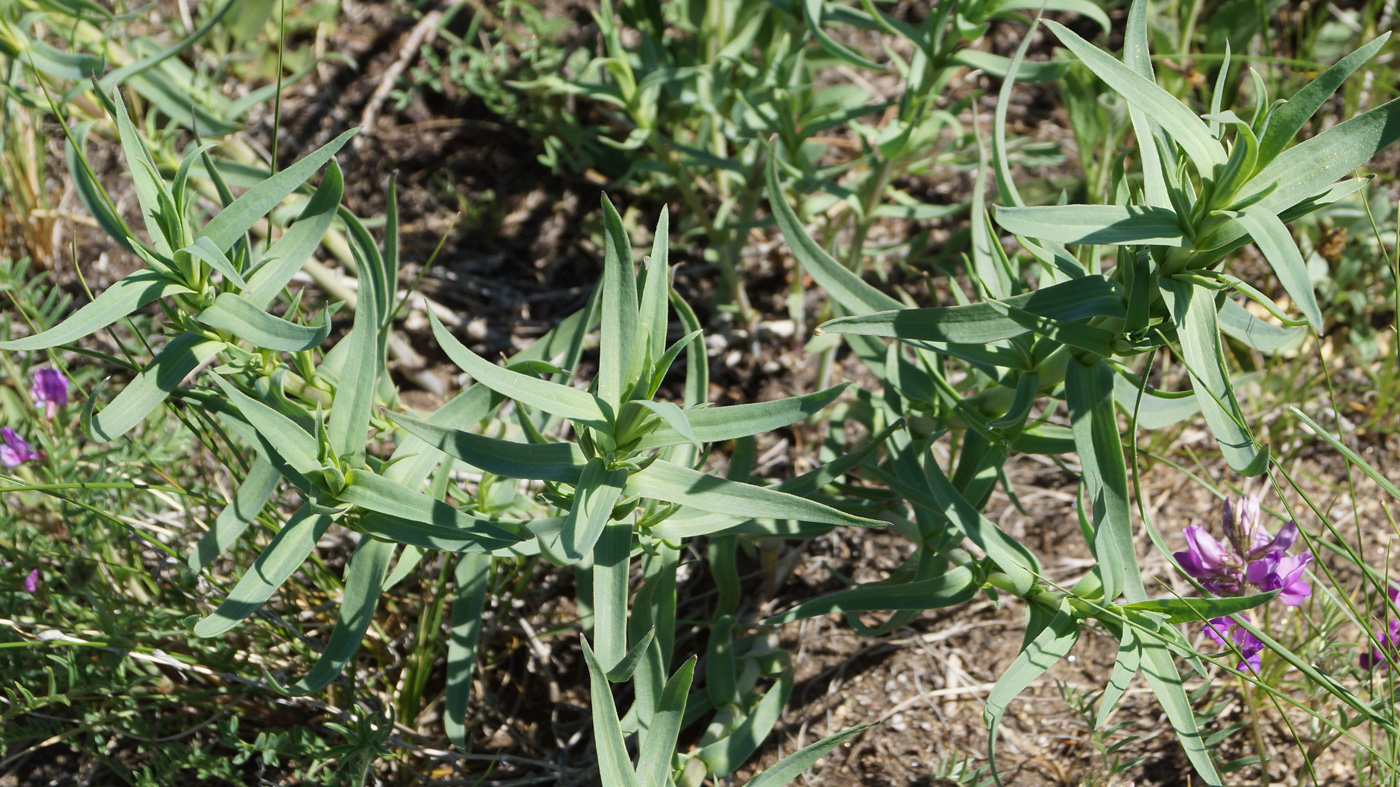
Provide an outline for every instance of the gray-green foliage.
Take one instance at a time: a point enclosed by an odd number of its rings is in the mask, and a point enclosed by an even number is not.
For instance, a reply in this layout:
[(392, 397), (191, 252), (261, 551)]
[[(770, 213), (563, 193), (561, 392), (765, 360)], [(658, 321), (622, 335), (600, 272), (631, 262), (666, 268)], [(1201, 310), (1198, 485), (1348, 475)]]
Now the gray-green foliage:
[[(67, 126), (66, 161), (80, 197), (104, 230), (146, 264), (48, 331), (0, 342), (0, 351), (32, 353), (73, 344), (159, 302), (156, 348), (104, 408), (94, 392), (81, 423), (95, 441), (123, 437), (169, 400), (195, 404), (253, 458), (228, 504), (186, 559), (198, 571), (272, 518), (279, 526), (216, 608), (192, 626), (203, 638), (227, 634), (293, 581), (333, 525), (357, 533), (331, 631), (313, 667), (284, 689), (305, 695), (326, 689), (353, 661), (385, 592), (442, 552), (440, 587), (449, 598), (445, 732), (458, 745), (467, 741), (488, 596), (500, 569), (538, 559), (575, 574), (598, 765), (605, 785), (690, 786), (734, 773), (770, 737), (794, 689), (794, 664), (772, 641), (780, 624), (838, 611), (862, 634), (886, 634), (923, 611), (1011, 593), (1030, 609), (1021, 652), (988, 698), (985, 717), (993, 735), (1010, 702), (1073, 648), (1090, 620), (1121, 643), (1096, 715), (1101, 726), (1137, 674), (1145, 676), (1203, 782), (1221, 783), (1176, 665), (1202, 666), (1177, 624), (1244, 612), (1272, 598), (1150, 599), (1138, 565), (1121, 412), (1147, 427), (1201, 413), (1234, 470), (1257, 475), (1270, 466), (1232, 383), (1221, 336), (1273, 353), (1322, 328), (1322, 310), (1288, 222), (1336, 203), (1360, 185), (1335, 182), (1400, 136), (1400, 103), (1385, 104), (1294, 146), (1292, 140), (1333, 91), (1385, 43), (1372, 41), (1280, 105), (1259, 94), (1248, 120), (1216, 103), (1202, 117), (1154, 81), (1145, 0), (1133, 3), (1121, 61), (1051, 22), (1057, 40), (1127, 105), (1138, 170), (1107, 167), (1108, 204), (1027, 206), (1012, 181), (1005, 112), (1026, 47), (1010, 59), (966, 49), (993, 21), (1043, 7), (1018, 0), (939, 4), (918, 27), (885, 14), (874, 2), (658, 3), (628, 0), (598, 16), (604, 51), (571, 79), (544, 76), (518, 88), (585, 96), (613, 108), (627, 136), (596, 139), (689, 205), (697, 184), (712, 178), (721, 205), (690, 216), (732, 267), (766, 191), (775, 222), (804, 269), (835, 303), (824, 331), (842, 338), (883, 384), (842, 404), (870, 437), (853, 443), (833, 427), (818, 468), (777, 484), (749, 480), (741, 441), (821, 414), (847, 390), (845, 385), (776, 401), (709, 408), (703, 328), (671, 285), (669, 215), (663, 212), (640, 269), (621, 215), (603, 199), (603, 278), (591, 303), (501, 366), (473, 352), (432, 316), (436, 343), (475, 382), (433, 413), (405, 412), (385, 365), (399, 300), (399, 229), (393, 196), (381, 242), (340, 203), (345, 183), (334, 158), (353, 131), (275, 171), (219, 158), (217, 145), (194, 143), (177, 156), (129, 116), (124, 87), (199, 135), (230, 135), (246, 106), (207, 96), (191, 112), (169, 101), (180, 53), (233, 6), (220, 7), (186, 44), (134, 58), (91, 83), (106, 113)], [(979, 191), (972, 202), (970, 273), (978, 292), (953, 306), (916, 309), (862, 279), (865, 233), (879, 217), (930, 218), (939, 212), (888, 186), (896, 174), (917, 171), (954, 117), (933, 105), (959, 65), (1005, 76), (984, 177), (994, 176), (1001, 204), (989, 212)], [(756, 622), (742, 606), (737, 557), (743, 539), (811, 538), (837, 527), (889, 525), (920, 545), (890, 579), (810, 600)], [(1098, 565), (1068, 592), (1047, 582), (1040, 557), (989, 519), (984, 510), (1013, 452), (1078, 455), (1080, 524)], [(908, 87), (897, 107), (869, 106), (861, 93), (812, 93), (813, 61), (879, 67), (830, 35), (836, 25), (883, 32), (913, 44), (909, 62), (889, 56)], [(347, 333), (326, 347), (340, 303), (312, 316), (286, 287), (330, 232), (345, 238), (359, 279)], [(700, 654), (678, 646), (677, 565), (691, 545), (704, 550), (717, 594)], [(141, 232), (126, 225), (87, 161), (91, 132), (110, 119), (138, 200)], [(83, 80), (102, 61), (22, 40), (23, 19), (4, 18), (0, 47), (50, 80)], [(1226, 269), (1232, 252), (1254, 242), (1301, 315), (1296, 319)], [(812, 137), (843, 123), (857, 131), (869, 170), (842, 184), (847, 166), (826, 169)], [(799, 750), (750, 782), (758, 787), (784, 784), (862, 729), (854, 727)], [(852, 221), (854, 249), (843, 263), (807, 234), (802, 217), (842, 204), (829, 234)], [(1192, 380), (1191, 391), (1156, 391), (1143, 360), (1171, 352)], [(360, 758), (383, 753), (384, 725), (364, 718), (341, 730)], [(710, 445), (741, 440), (728, 476), (705, 472)], [(596, 330), (598, 373), (589, 381), (574, 375)], [(1045, 6), (1108, 21), (1096, 4), (1063, 0)], [(1256, 319), (1232, 294), (1260, 302), (1282, 325)], [(889, 108), (894, 120), (878, 132), (859, 119)], [(813, 197), (794, 211), (782, 176)], [(1330, 691), (1346, 691), (1300, 660), (1295, 666)], [(1347, 697), (1358, 718), (1382, 720), (1375, 708)], [(620, 22), (643, 33), (639, 47), (624, 46)], [(1035, 79), (1055, 78), (1064, 63), (1037, 64)], [(300, 500), (292, 515), (271, 503), (285, 492)], [(702, 720), (703, 734), (683, 749), (682, 731)], [(421, 700), (425, 670), (406, 697)], [(680, 403), (659, 395), (679, 381)], [(441, 602), (422, 631), (443, 622)], [(857, 615), (889, 612), (876, 626)], [(955, 459), (939, 463), (944, 438)], [(387, 457), (370, 444), (393, 441)]]
[[(486, 33), (477, 15), (470, 30), (495, 43), (480, 47), (471, 35), (452, 45), (451, 62), (439, 68), (539, 134), (546, 152), (540, 158), (554, 168), (593, 169), (639, 193), (682, 203), (684, 220), (678, 230), (705, 238), (705, 259), (719, 267), (728, 289), (719, 305), (752, 316), (741, 275), (749, 233), (762, 224), (763, 162), (770, 138), (783, 150), (785, 161), (801, 172), (814, 209), (834, 209), (857, 232), (853, 252), (860, 255), (865, 234), (880, 220), (940, 218), (962, 211), (964, 206), (928, 204), (894, 185), (901, 177), (925, 173), (950, 145), (970, 143), (953, 110), (938, 107), (938, 100), (956, 73), (969, 67), (1005, 75), (1010, 59), (972, 47), (997, 19), (1020, 20), (1043, 5), (1013, 0), (939, 3), (917, 24), (905, 23), (873, 2), (845, 3), (828, 0), (703, 1), (605, 0), (594, 17), (601, 46), (569, 49), (531, 46), (520, 40), (521, 27), (547, 38), (549, 25), (529, 4), (505, 3), (496, 29)], [(905, 84), (899, 101), (885, 101), (864, 83), (831, 76), (840, 69), (858, 69), (873, 78), (886, 71), (898, 74)], [(879, 64), (836, 39), (837, 35), (870, 32), (899, 39), (900, 48), (885, 47)], [(1044, 8), (1080, 13), (1106, 28), (1109, 19), (1097, 5), (1081, 0), (1051, 0)], [(1022, 68), (1022, 77), (1047, 82), (1062, 73), (1063, 63), (1048, 62)], [(855, 132), (859, 155), (837, 155), (829, 140), (844, 127)], [(565, 100), (593, 109), (604, 121), (590, 124), (588, 114), (561, 110)], [(434, 80), (438, 71), (419, 69), (420, 79)]]
[[(1064, 46), (1127, 104), (1138, 141), (1137, 172), (1113, 169), (1109, 205), (1025, 205), (1006, 160), (1005, 109), (1012, 82), (1002, 88), (991, 161), (1001, 204), (992, 212), (997, 225), (1015, 238), (1023, 251), (1013, 255), (994, 242), (974, 243), (969, 273), (982, 297), (958, 306), (912, 309), (871, 287), (809, 238), (785, 195), (777, 149), (768, 169), (768, 193), (778, 224), (804, 268), (850, 316), (824, 323), (822, 330), (840, 335), (887, 386), (883, 401), (873, 400), (872, 429), (900, 418), (925, 417), (957, 438), (947, 475), (921, 440), (891, 439), (889, 464), (872, 473), (913, 506), (920, 540), (942, 551), (968, 537), (987, 553), (975, 576), (924, 579), (921, 553), (902, 572), (906, 589), (927, 585), (928, 608), (957, 603), (982, 582), (1025, 597), (1031, 608), (1024, 649), (988, 699), (987, 721), (994, 731), (1008, 701), (1070, 651), (1086, 621), (1095, 619), (1120, 635), (1122, 651), (1101, 721), (1133, 674), (1141, 671), (1159, 698), (1201, 780), (1218, 785), (1221, 779), (1200, 734), (1173, 658), (1190, 650), (1172, 623), (1234, 613), (1216, 600), (1190, 611), (1147, 598), (1134, 545), (1129, 482), (1118, 412), (1165, 424), (1200, 410), (1232, 469), (1250, 476), (1266, 471), (1270, 452), (1255, 439), (1230, 377), (1220, 333), (1263, 352), (1280, 350), (1279, 327), (1260, 320), (1228, 298), (1234, 292), (1263, 303), (1289, 325), (1322, 330), (1320, 309), (1287, 222), (1328, 205), (1356, 189), (1360, 182), (1335, 183), (1400, 136), (1400, 102), (1393, 101), (1290, 147), (1291, 141), (1334, 89), (1383, 45), (1385, 36), (1342, 60), (1286, 102), (1272, 104), (1261, 94), (1248, 121), (1216, 104), (1204, 118), (1155, 83), (1147, 50), (1147, 2), (1137, 0), (1130, 11), (1123, 60), (1109, 55), (1059, 24), (1045, 23)], [(1034, 559), (979, 514), (1011, 451), (1055, 453), (1077, 452), (1082, 468), (1082, 527), (1099, 565), (1068, 594), (1046, 587)], [(1275, 304), (1226, 270), (1232, 252), (1252, 241), (1304, 318), (1291, 321)], [(1159, 350), (1170, 350), (1190, 374), (1192, 407), (1181, 407), (1183, 395), (1152, 389), (1134, 370)], [(896, 585), (857, 589), (792, 610), (789, 619), (814, 611), (871, 609), (888, 593), (885, 609), (909, 609)], [(1066, 404), (1071, 429), (1051, 425), (1059, 401)], [(1008, 68), (1014, 79), (1025, 45)], [(986, 221), (974, 204), (973, 228)], [(1267, 599), (1240, 599), (1246, 607)]]

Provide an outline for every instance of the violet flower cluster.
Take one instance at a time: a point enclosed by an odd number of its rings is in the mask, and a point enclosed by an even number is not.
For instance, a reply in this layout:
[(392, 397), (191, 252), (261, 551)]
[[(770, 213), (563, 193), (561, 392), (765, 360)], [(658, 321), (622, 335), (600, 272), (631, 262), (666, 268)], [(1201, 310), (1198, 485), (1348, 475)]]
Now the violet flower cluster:
[[(1299, 606), (1313, 591), (1303, 576), (1314, 556), (1309, 552), (1293, 555), (1286, 554), (1297, 540), (1299, 533), (1296, 523), (1290, 521), (1274, 535), (1264, 527), (1258, 497), (1250, 495), (1236, 502), (1226, 499), (1223, 510), (1222, 525), (1225, 541), (1219, 541), (1202, 526), (1188, 526), (1184, 531), (1188, 549), (1173, 555), (1186, 573), (1198, 580), (1205, 589), (1216, 596), (1236, 596), (1254, 592), (1279, 591), (1278, 599), (1288, 606)], [(1239, 668), (1258, 670), (1264, 644), (1226, 616), (1208, 621), (1203, 632), (1221, 647), (1232, 641), (1244, 656)]]

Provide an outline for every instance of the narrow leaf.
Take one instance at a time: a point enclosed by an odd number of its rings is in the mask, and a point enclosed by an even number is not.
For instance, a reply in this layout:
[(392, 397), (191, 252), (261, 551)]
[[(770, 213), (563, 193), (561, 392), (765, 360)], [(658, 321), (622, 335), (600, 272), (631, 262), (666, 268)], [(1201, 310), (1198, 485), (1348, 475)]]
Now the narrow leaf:
[(1237, 472), (1247, 475), (1259, 475), (1268, 467), (1268, 450), (1258, 447), (1245, 422), (1233, 389), (1225, 372), (1213, 294), (1210, 290), (1165, 277), (1161, 282), (1164, 297), (1177, 328), (1183, 357), (1189, 369), (1203, 414), (1229, 465)]
[(601, 784), (611, 787), (638, 787), (638, 782), (628, 757), (619, 719), (606, 673), (586, 640), (581, 643), (590, 678), (590, 700), (592, 709), (593, 731), (601, 780)]
[(96, 332), (127, 316), (139, 308), (163, 297), (191, 293), (190, 289), (146, 268), (126, 276), (58, 325), (40, 333), (26, 338), (0, 342), (0, 350), (13, 352), (45, 349), (72, 342)]
[(299, 325), (269, 314), (242, 296), (231, 292), (220, 294), (209, 307), (199, 313), (196, 319), (209, 327), (227, 331), (236, 337), (247, 341), (257, 348), (282, 352), (297, 352), (318, 347), (330, 333), (329, 315), (325, 315), (320, 325), (314, 326)]
[(1045, 20), (1046, 27), (1098, 77), (1123, 96), (1129, 104), (1142, 110), (1171, 135), (1192, 160), (1203, 177), (1208, 178), (1214, 176), (1215, 166), (1225, 163), (1225, 156), (1219, 144), (1211, 135), (1205, 123), (1175, 97), (1156, 84), (1086, 41), (1062, 25), (1051, 20)]
[(1060, 206), (1015, 207), (996, 206), (995, 219), (1004, 229), (1016, 235), (1064, 243), (1110, 245), (1152, 245), (1188, 248), (1191, 244), (1183, 232), (1176, 212), (1166, 207), (1103, 205), (1064, 205)]
[(359, 129), (350, 129), (333, 140), (280, 172), (273, 175), (247, 191), (226, 208), (211, 219), (199, 233), (199, 237), (209, 237), (220, 250), (227, 250), (259, 220), (265, 216), (285, 198), (308, 180), (328, 162), (331, 158)]
[(434, 334), (440, 346), (452, 361), (483, 385), (503, 395), (562, 418), (602, 429), (610, 428), (610, 418), (603, 400), (584, 391), (499, 367), (483, 359), (457, 341), (430, 311), (429, 315)]
[(318, 659), (306, 676), (288, 688), (291, 693), (301, 695), (318, 692), (335, 679), (358, 650), (373, 617), (390, 561), (397, 547), (393, 543), (365, 535), (361, 540), (346, 566), (344, 590), (335, 625), (331, 635)]
[(109, 441), (121, 436), (142, 422), (146, 416), (167, 399), (185, 378), (201, 364), (213, 357), (227, 345), (223, 342), (206, 338), (197, 334), (187, 333), (172, 339), (111, 403), (91, 419), (91, 433), (93, 438), (100, 441)]
[(214, 524), (189, 553), (187, 563), (192, 570), (198, 572), (220, 555), (244, 533), (263, 509), (275, 489), (280, 476), (272, 463), (260, 453), (253, 462), (247, 474), (229, 502), (217, 517)]
[(195, 623), (194, 632), (199, 637), (217, 636), (231, 629), (264, 603), (278, 587), (300, 567), (330, 523), (329, 516), (312, 513), (309, 505), (303, 505), (276, 534), (215, 612)]
[(791, 519), (835, 525), (882, 527), (887, 523), (846, 513), (826, 505), (769, 488), (740, 483), (712, 476), (658, 459), (643, 470), (631, 474), (627, 480), (626, 493), (689, 506), (707, 512), (753, 518)]
[(453, 744), (463, 748), (466, 744), (467, 712), (470, 701), (472, 679), (479, 663), (479, 645), (492, 559), (489, 555), (478, 553), (466, 553), (461, 556), (454, 570), (455, 593), (452, 604), (450, 637), (448, 644), (444, 718), (444, 727)]

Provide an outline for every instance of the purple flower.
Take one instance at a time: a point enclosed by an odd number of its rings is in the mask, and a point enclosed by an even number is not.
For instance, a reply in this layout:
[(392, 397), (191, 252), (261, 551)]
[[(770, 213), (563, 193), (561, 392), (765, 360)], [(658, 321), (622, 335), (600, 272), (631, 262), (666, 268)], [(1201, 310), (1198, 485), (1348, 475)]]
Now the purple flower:
[(66, 377), (59, 371), (55, 369), (41, 369), (34, 372), (31, 393), (36, 405), (42, 404), (45, 408), (45, 415), (46, 419), (52, 420), (58, 407), (65, 406), (68, 402), (68, 395), (69, 383)]
[[(1242, 659), (1238, 666), (1239, 671), (1253, 671), (1257, 673), (1261, 667), (1262, 652), (1266, 649), (1264, 643), (1228, 617), (1219, 617), (1206, 622), (1204, 626), (1204, 634), (1220, 647), (1228, 647), (1227, 643), (1231, 642), (1239, 649)], [(1241, 613), (1240, 618), (1250, 620), (1248, 613)]]
[(37, 593), (38, 589), (40, 573), (37, 567), (28, 574), (23, 583), (23, 588), (25, 592), (32, 595)]
[(39, 458), (39, 453), (33, 450), (29, 444), (9, 427), (0, 427), (0, 439), (3, 439), (3, 445), (0, 445), (0, 463), (7, 467), (13, 468), (25, 462)]
[(1389, 668), (1392, 660), (1400, 649), (1400, 618), (1392, 617), (1400, 612), (1400, 588), (1393, 584), (1388, 591), (1389, 605), (1386, 617), (1391, 618), (1387, 630), (1374, 632), (1375, 639), (1379, 642), (1379, 647), (1373, 646), (1369, 653), (1363, 653), (1359, 658), (1359, 663), (1362, 669)]
[(1297, 606), (1311, 594), (1311, 588), (1302, 576), (1314, 556), (1306, 552), (1292, 557), (1285, 554), (1298, 539), (1299, 532), (1295, 523), (1289, 522), (1274, 536), (1264, 527), (1258, 498), (1251, 495), (1236, 502), (1227, 499), (1224, 505), (1222, 527), (1225, 543), (1214, 538), (1202, 526), (1188, 526), (1184, 531), (1188, 550), (1173, 554), (1184, 571), (1200, 582), (1205, 589), (1217, 596), (1243, 595), (1251, 584), (1262, 592), (1281, 590), (1279, 597), (1286, 605)]
[(1382, 647), (1372, 647), (1369, 653), (1363, 653), (1359, 658), (1359, 663), (1362, 669), (1389, 668), (1392, 659), (1400, 647), (1400, 620), (1392, 620), (1388, 627), (1388, 632), (1375, 632), (1376, 638)]
[(1303, 578), (1304, 571), (1313, 558), (1311, 552), (1295, 556), (1284, 556), (1282, 551), (1275, 550), (1268, 553), (1264, 558), (1251, 562), (1246, 570), (1246, 579), (1264, 591), (1281, 590), (1278, 599), (1287, 606), (1299, 606), (1311, 593), (1311, 588)]

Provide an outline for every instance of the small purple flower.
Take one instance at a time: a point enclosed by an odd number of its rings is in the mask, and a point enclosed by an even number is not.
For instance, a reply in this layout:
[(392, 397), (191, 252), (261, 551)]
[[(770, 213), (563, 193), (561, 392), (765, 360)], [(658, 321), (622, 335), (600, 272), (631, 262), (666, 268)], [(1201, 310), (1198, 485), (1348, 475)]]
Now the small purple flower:
[(69, 382), (62, 372), (55, 369), (41, 369), (34, 372), (31, 393), (36, 405), (42, 404), (45, 408), (45, 418), (52, 421), (58, 407), (65, 406), (68, 402)]
[(3, 439), (3, 445), (0, 445), (0, 463), (7, 467), (13, 468), (25, 462), (39, 458), (39, 453), (33, 450), (29, 444), (9, 427), (0, 427), (0, 439)]
[(23, 588), (25, 592), (32, 595), (37, 593), (39, 585), (39, 581), (40, 573), (37, 567), (28, 574), (23, 583)]
[(1283, 552), (1275, 550), (1268, 553), (1264, 558), (1251, 562), (1246, 570), (1246, 579), (1264, 591), (1281, 590), (1278, 599), (1287, 606), (1299, 606), (1311, 593), (1311, 588), (1303, 578), (1306, 567), (1313, 559), (1311, 552), (1295, 556), (1284, 556)]
[[(1227, 616), (1209, 620), (1204, 627), (1204, 634), (1220, 647), (1228, 647), (1227, 642), (1231, 642), (1239, 649), (1242, 659), (1238, 666), (1239, 671), (1252, 671), (1257, 673), (1261, 667), (1262, 652), (1266, 649), (1264, 643)], [(1240, 617), (1247, 620), (1251, 619), (1247, 613), (1241, 613)]]
[(1400, 650), (1400, 618), (1394, 616), (1400, 613), (1400, 588), (1393, 584), (1388, 591), (1389, 607), (1385, 616), (1390, 619), (1387, 630), (1374, 632), (1375, 639), (1379, 642), (1379, 647), (1372, 646), (1369, 653), (1363, 653), (1359, 658), (1359, 663), (1362, 669), (1389, 668), (1392, 660)]

